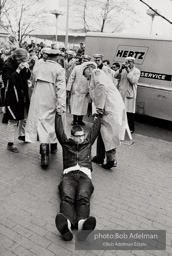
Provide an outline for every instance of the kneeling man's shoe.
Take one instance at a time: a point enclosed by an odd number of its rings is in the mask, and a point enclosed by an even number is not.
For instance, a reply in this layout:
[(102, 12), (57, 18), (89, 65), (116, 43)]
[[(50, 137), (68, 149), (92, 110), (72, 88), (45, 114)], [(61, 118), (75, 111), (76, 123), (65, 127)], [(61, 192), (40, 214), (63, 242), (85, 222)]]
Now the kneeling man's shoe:
[(84, 221), (83, 220), (80, 221), (83, 221), (83, 225), (82, 223), (82, 229), (80, 230), (79, 231), (77, 235), (77, 239), (78, 241), (82, 241), (86, 240), (86, 239), (91, 232), (95, 229), (96, 225), (96, 218), (91, 216), (86, 219)]
[(66, 241), (71, 241), (73, 238), (73, 236), (71, 228), (71, 224), (69, 220), (61, 213), (58, 213), (55, 219), (55, 223), (57, 228), (61, 234), (63, 239)]
[(114, 161), (110, 161), (105, 164), (102, 164), (102, 167), (105, 169), (111, 169), (113, 167), (117, 167), (117, 161), (116, 160)]
[(93, 157), (91, 161), (98, 164), (103, 164), (104, 160), (103, 159), (99, 159), (96, 155), (95, 157)]

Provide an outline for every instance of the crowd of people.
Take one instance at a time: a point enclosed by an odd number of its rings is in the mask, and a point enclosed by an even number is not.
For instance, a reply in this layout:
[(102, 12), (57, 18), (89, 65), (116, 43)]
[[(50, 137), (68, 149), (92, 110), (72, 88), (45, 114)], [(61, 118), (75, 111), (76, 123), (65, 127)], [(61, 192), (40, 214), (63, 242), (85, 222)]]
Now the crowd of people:
[[(32, 41), (29, 45), (25, 42), (20, 46), (12, 39), (12, 35), (9, 39), (14, 41), (1, 51), (1, 55), (5, 56), (2, 60), (1, 70), (4, 92), (4, 105), (3, 109), (7, 122), (7, 149), (14, 153), (19, 153), (18, 149), (15, 145), (15, 132), (18, 127), (18, 139), (24, 142), (40, 142), (41, 167), (46, 169), (49, 165), (49, 154), (55, 154), (57, 151), (57, 144), (60, 143), (63, 149), (63, 176), (59, 186), (59, 190), (61, 199), (60, 210), (55, 219), (55, 223), (64, 240), (69, 241), (73, 238), (73, 229), (79, 230), (78, 237), (79, 240), (84, 240), (87, 236), (96, 226), (96, 218), (90, 215), (90, 198), (94, 188), (91, 175), (92, 171), (92, 162), (99, 164), (105, 169), (110, 169), (117, 166), (116, 151), (122, 140), (124, 140), (126, 130), (130, 138), (135, 129), (134, 122), (134, 118), (137, 90), (137, 83), (140, 76), (140, 72), (135, 66), (135, 59), (132, 57), (127, 57), (122, 65), (116, 62), (111, 65), (109, 60), (105, 59), (103, 55), (99, 53), (92, 56), (85, 55), (82, 42), (79, 49), (76, 53), (72, 50), (58, 49), (53, 45), (46, 48), (44, 44), (37, 45)], [(94, 119), (93, 125), (87, 135), (85, 134), (83, 126), (85, 126), (84, 117), (89, 111)], [(70, 139), (66, 134), (66, 114), (67, 110), (73, 116)], [(91, 148), (97, 137), (97, 143), (96, 156), (91, 157)], [(85, 230), (90, 232), (84, 234)]]

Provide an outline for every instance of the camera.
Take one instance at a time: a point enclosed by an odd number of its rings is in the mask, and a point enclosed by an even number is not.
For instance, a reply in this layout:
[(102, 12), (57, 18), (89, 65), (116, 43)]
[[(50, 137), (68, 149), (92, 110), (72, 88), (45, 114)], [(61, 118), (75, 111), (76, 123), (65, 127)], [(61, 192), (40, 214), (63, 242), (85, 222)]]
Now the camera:
[(122, 69), (126, 68), (128, 67), (124, 64), (122, 64)]

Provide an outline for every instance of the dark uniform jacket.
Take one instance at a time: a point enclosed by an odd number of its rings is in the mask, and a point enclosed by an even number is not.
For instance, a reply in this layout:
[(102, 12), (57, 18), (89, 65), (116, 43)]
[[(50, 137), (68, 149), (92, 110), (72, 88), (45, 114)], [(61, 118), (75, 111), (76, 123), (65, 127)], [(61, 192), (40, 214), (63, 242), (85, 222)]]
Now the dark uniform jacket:
[(27, 79), (29, 79), (31, 74), (29, 70), (25, 68), (18, 73), (17, 74), (16, 70), (18, 67), (17, 63), (11, 58), (13, 57), (9, 57), (5, 62), (2, 69), (2, 77), (5, 87), (9, 87), (6, 96), (6, 103), (5, 101), (7, 116), (8, 114), (8, 119), (16, 120), (20, 120), (24, 119), (24, 115), (25, 107), (28, 112), (29, 105), (29, 101), (28, 86)]
[(63, 151), (63, 168), (66, 169), (70, 167), (76, 166), (78, 164), (79, 166), (89, 168), (92, 172), (91, 152), (91, 147), (93, 144), (100, 130), (101, 122), (100, 118), (99, 117), (94, 121), (93, 125), (90, 130), (83, 143), (79, 144), (78, 144), (73, 140), (71, 138), (67, 138), (67, 137), (64, 131), (63, 126), (62, 120), (60, 115), (56, 114), (55, 128), (57, 137), (62, 147)]

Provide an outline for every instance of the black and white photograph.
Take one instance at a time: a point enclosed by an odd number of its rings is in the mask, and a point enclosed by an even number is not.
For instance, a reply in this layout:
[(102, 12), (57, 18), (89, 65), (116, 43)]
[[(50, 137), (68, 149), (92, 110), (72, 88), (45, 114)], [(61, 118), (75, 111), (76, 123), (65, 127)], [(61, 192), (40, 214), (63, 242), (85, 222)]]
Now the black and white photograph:
[(172, 0), (0, 0), (0, 256), (172, 256), (172, 14)]

